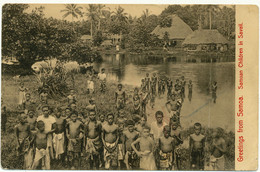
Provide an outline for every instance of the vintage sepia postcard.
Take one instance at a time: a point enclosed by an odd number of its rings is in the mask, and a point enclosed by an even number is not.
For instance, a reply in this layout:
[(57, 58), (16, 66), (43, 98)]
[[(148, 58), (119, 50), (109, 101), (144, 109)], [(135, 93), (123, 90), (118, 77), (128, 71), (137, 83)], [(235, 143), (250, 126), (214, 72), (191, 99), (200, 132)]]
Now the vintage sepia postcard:
[(255, 5), (167, 4), (46, 4), (6, 3), (2, 4), (1, 53), (1, 166), (3, 170), (171, 170), (215, 170), (219, 171), (232, 170), (258, 170), (258, 106), (259, 8)]

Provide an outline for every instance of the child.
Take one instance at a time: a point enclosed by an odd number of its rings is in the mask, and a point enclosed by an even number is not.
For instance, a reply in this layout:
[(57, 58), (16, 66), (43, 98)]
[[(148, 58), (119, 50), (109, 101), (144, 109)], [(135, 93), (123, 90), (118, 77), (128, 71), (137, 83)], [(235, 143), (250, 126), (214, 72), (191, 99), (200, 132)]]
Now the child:
[(127, 126), (128, 128), (125, 132), (124, 130), (125, 140), (126, 138), (125, 145), (126, 152), (125, 157), (125, 163), (128, 171), (129, 170), (135, 170), (139, 165), (137, 154), (134, 152), (131, 146), (132, 143), (137, 139), (139, 135), (137, 131), (134, 130), (134, 121), (130, 120), (128, 121), (127, 122)]
[(87, 112), (94, 111), (95, 111), (96, 115), (97, 113), (97, 108), (95, 103), (95, 99), (94, 98), (90, 98), (89, 101), (89, 106), (88, 104), (86, 108)]
[(140, 98), (141, 104), (141, 113), (142, 115), (146, 114), (146, 106), (148, 102), (149, 93), (144, 90), (141, 94), (141, 100)]
[[(154, 150), (154, 142), (152, 138), (150, 136), (150, 129), (148, 126), (144, 126), (142, 134), (142, 136), (133, 142), (132, 142), (131, 146), (136, 153), (140, 158), (140, 168), (143, 170), (156, 170), (156, 168), (154, 156), (153, 154)], [(140, 151), (137, 150), (136, 145), (138, 143), (139, 143), (140, 149)]]
[(176, 84), (174, 85), (175, 89), (176, 92), (181, 91), (182, 87), (181, 83), (179, 79), (176, 79)]
[(45, 123), (41, 120), (40, 119), (37, 123), (37, 126), (38, 130), (36, 130), (36, 133), (34, 139), (35, 155), (32, 167), (33, 170), (37, 169), (41, 162), (41, 169), (46, 170), (50, 170), (50, 153), (48, 147), (47, 148), (48, 142), (48, 134), (52, 132), (53, 131), (46, 132), (45, 127)]
[(29, 110), (31, 110), (35, 108), (34, 105), (35, 107), (35, 103), (31, 98), (31, 94), (30, 93), (26, 93), (25, 96), (25, 101), (23, 103), (23, 108), (25, 113), (27, 114)]
[(46, 87), (43, 87), (43, 89), (41, 93), (40, 94), (40, 101), (45, 103), (46, 104), (47, 104), (48, 94), (48, 87), (44, 86)]
[(181, 91), (182, 99), (186, 98), (185, 97), (185, 90), (186, 82), (184, 78), (184, 76), (182, 76), (181, 79), (180, 84), (181, 82)]
[(191, 169), (196, 170), (204, 170), (204, 154), (205, 140), (205, 136), (201, 134), (201, 124), (199, 123), (195, 123), (194, 126), (194, 134), (191, 134), (190, 137), (190, 149), (191, 165)]
[(56, 129), (54, 133), (53, 134), (53, 145), (55, 153), (55, 157), (57, 160), (61, 160), (61, 162), (64, 162), (65, 158), (64, 156), (65, 150), (65, 135), (66, 119), (61, 116), (61, 109), (57, 109), (57, 112), (55, 113), (56, 117)]
[(118, 148), (119, 134), (118, 127), (115, 123), (114, 125), (114, 114), (110, 113), (107, 116), (107, 123), (103, 126), (102, 131), (102, 140), (104, 147), (104, 153), (105, 169), (116, 169), (118, 166)]
[(90, 167), (91, 170), (98, 170), (100, 165), (100, 160), (101, 162), (102, 157), (101, 157), (103, 149), (102, 150), (103, 145), (102, 144), (101, 135), (102, 127), (101, 122), (96, 120), (96, 112), (94, 111), (90, 111), (89, 114), (89, 120), (85, 125), (85, 129), (86, 145), (85, 149), (87, 154), (87, 159), (89, 159)]
[(160, 156), (159, 163), (159, 169), (162, 170), (174, 170), (174, 153), (173, 155), (175, 145), (174, 141), (175, 141), (173, 137), (170, 137), (170, 128), (167, 124), (165, 127), (164, 125), (163, 134), (164, 134), (163, 136), (159, 138), (159, 158)]
[(134, 109), (133, 114), (138, 114), (139, 116), (141, 111), (140, 102), (140, 98), (138, 93), (138, 89), (136, 88), (135, 87), (133, 99), (134, 105)]
[(179, 120), (180, 114), (180, 110), (182, 105), (181, 102), (176, 99), (174, 94), (173, 93), (170, 97), (170, 100), (166, 102), (166, 107), (171, 116), (169, 117), (171, 118), (175, 116), (177, 117), (179, 123), (181, 121)]
[(142, 79), (141, 82), (141, 91), (143, 92), (146, 88), (145, 79)]
[(89, 77), (91, 78), (87, 81), (87, 93), (89, 94), (93, 94), (94, 93), (94, 89), (95, 87), (94, 86), (93, 77)]
[(167, 98), (169, 98), (172, 93), (173, 83), (171, 79), (169, 78), (168, 77), (167, 84), (167, 90), (168, 90), (167, 94)]
[(98, 74), (98, 78), (100, 81), (100, 90), (101, 92), (105, 92), (106, 88), (106, 77), (105, 70), (103, 67), (101, 70), (101, 73)]
[(118, 84), (118, 88), (116, 92), (115, 93), (116, 105), (118, 112), (121, 108), (122, 109), (125, 107), (126, 99), (125, 91), (123, 90), (122, 89), (122, 84)]
[(80, 165), (80, 159), (82, 148), (82, 142), (84, 127), (81, 121), (77, 119), (78, 117), (78, 113), (73, 111), (71, 115), (71, 119), (68, 123), (66, 129), (66, 135), (68, 139), (68, 154), (69, 160), (71, 164), (71, 169), (79, 169)]
[(22, 106), (25, 100), (25, 95), (27, 90), (28, 89), (24, 87), (24, 83), (22, 82), (21, 81), (19, 88), (19, 93), (18, 104), (18, 108), (22, 108)]
[(77, 102), (76, 98), (75, 91), (76, 90), (72, 89), (71, 88), (69, 96), (67, 97), (68, 103), (69, 105), (73, 103), (76, 103)]
[(142, 134), (144, 126), (145, 126), (147, 121), (147, 117), (145, 115), (140, 118), (142, 119), (138, 118), (140, 119), (139, 122), (136, 123), (135, 128), (136, 130), (139, 134), (140, 136)]
[(174, 156), (176, 164), (177, 169), (180, 170), (181, 165), (180, 156), (179, 147), (183, 142), (181, 135), (181, 130), (178, 119), (174, 117), (175, 118), (171, 118), (170, 120), (171, 134), (170, 132), (171, 138), (172, 136), (175, 140), (175, 145)]
[(145, 90), (148, 91), (150, 90), (150, 80), (149, 73), (146, 73), (146, 76), (144, 80), (145, 82)]
[(106, 121), (105, 120), (105, 115), (104, 114), (100, 114), (99, 119), (102, 125), (103, 126)]
[(30, 126), (30, 130), (35, 130), (36, 128), (35, 129), (36, 125), (36, 119), (37, 119), (34, 113), (34, 111), (30, 110), (28, 113), (27, 121)]
[(156, 91), (157, 79), (156, 73), (153, 73), (153, 76), (151, 78), (151, 91), (152, 95), (156, 96), (154, 95), (156, 95)]
[(72, 112), (77, 112), (77, 105), (74, 103), (73, 103), (69, 105)]
[(166, 82), (164, 76), (163, 77), (161, 82), (162, 86), (162, 94), (164, 95), (165, 94), (165, 90)]
[(188, 98), (191, 103), (192, 95), (192, 89), (193, 85), (191, 80), (189, 80), (188, 87), (189, 93), (188, 94)]
[(215, 81), (212, 85), (212, 98), (214, 103), (216, 103), (216, 98), (217, 98), (216, 94), (217, 88), (217, 82)]
[(29, 138), (31, 133), (30, 130), (30, 125), (26, 122), (27, 117), (23, 112), (19, 117), (19, 124), (15, 126), (15, 130), (17, 145), (17, 149), (16, 147), (17, 152), (17, 156), (24, 157), (22, 158), (23, 162), (23, 169), (28, 169), (31, 167), (32, 163), (33, 154), (32, 153), (32, 149), (30, 149), (30, 143), (31, 145), (30, 138)]

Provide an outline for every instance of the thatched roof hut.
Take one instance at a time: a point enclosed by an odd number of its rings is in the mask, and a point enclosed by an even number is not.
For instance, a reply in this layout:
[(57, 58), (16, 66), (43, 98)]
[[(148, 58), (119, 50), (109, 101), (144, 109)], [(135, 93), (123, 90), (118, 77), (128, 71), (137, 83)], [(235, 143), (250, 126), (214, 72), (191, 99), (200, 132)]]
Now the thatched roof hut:
[(188, 44), (227, 44), (228, 42), (225, 37), (221, 35), (218, 31), (219, 30), (208, 30), (202, 29), (204, 30), (197, 30), (190, 34), (190, 36), (189, 34), (185, 40), (184, 39), (183, 45)]
[(102, 46), (113, 46), (112, 41), (110, 40), (104, 40), (101, 45)]
[(160, 25), (157, 26), (152, 32), (152, 34), (158, 35), (160, 39), (163, 39), (165, 32), (168, 32), (170, 41), (171, 40), (180, 40), (180, 39), (184, 40), (187, 36), (193, 32), (191, 28), (180, 18), (176, 15), (171, 15), (172, 21), (171, 27), (160, 27)]
[[(228, 49), (227, 48), (228, 40), (222, 35), (217, 31), (219, 30), (214, 30), (200, 29), (202, 30), (197, 30), (192, 33), (189, 35), (187, 37), (183, 42), (182, 45), (185, 47), (189, 47), (191, 51), (192, 50), (219, 50), (224, 51)], [(222, 49), (223, 47), (223, 50)]]

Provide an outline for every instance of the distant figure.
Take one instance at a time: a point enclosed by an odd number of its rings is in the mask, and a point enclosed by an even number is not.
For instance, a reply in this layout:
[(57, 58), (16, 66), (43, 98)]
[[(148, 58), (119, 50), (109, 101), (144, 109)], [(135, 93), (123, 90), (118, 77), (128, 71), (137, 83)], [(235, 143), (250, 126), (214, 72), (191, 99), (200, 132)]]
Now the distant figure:
[(168, 89), (167, 95), (168, 100), (169, 99), (172, 93), (173, 83), (171, 79), (169, 77), (167, 81), (166, 80), (167, 84), (167, 91)]
[(106, 88), (106, 80), (107, 74), (106, 76), (105, 70), (103, 67), (101, 70), (101, 73), (98, 74), (98, 78), (100, 81), (100, 90), (101, 92), (105, 92)]
[(126, 101), (126, 97), (125, 92), (122, 88), (123, 87), (122, 84), (118, 84), (118, 88), (115, 94), (116, 104), (117, 109), (119, 112), (119, 110), (124, 108), (125, 106)]
[(22, 106), (25, 100), (25, 95), (27, 90), (28, 89), (24, 87), (24, 83), (22, 82), (20, 83), (19, 92), (18, 103), (18, 107), (19, 109), (23, 109), (23, 107)]
[(184, 78), (184, 76), (182, 76), (180, 81), (181, 85), (181, 95), (183, 101), (185, 97), (185, 90), (186, 82)]
[(145, 80), (145, 85), (146, 91), (149, 91), (150, 89), (150, 80), (149, 73), (146, 73), (146, 76), (144, 80)]
[(217, 86), (217, 82), (215, 81), (212, 86), (212, 98), (214, 103), (216, 103), (217, 95), (216, 96)]
[(188, 98), (191, 103), (192, 95), (192, 91), (193, 85), (191, 80), (189, 80), (188, 87), (188, 92), (189, 90), (188, 94)]
[(190, 161), (191, 169), (194, 170), (204, 170), (204, 156), (205, 154), (204, 150), (205, 146), (205, 136), (201, 134), (201, 124), (199, 123), (195, 123), (194, 126), (194, 133), (190, 135), (190, 151), (191, 163)]
[(152, 95), (156, 95), (156, 90), (158, 78), (157, 79), (156, 73), (153, 73), (153, 76), (151, 78), (151, 83), (150, 84)]

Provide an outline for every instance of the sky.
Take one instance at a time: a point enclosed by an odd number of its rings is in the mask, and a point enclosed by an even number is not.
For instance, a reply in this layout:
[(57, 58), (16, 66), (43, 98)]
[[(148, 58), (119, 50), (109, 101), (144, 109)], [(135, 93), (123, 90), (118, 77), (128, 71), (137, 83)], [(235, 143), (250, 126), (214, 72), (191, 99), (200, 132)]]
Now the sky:
[[(135, 5), (121, 4), (120, 6), (125, 9), (125, 12), (133, 16), (140, 17), (145, 9), (149, 9), (150, 14), (160, 15), (159, 14), (169, 5), (164, 4), (160, 5), (150, 4), (141, 4)], [(63, 4), (30, 4), (30, 8), (25, 11), (29, 13), (36, 7), (40, 7), (41, 6), (45, 7), (44, 13), (46, 18), (52, 17), (58, 19), (62, 19), (63, 13), (59, 12), (65, 8), (65, 5)], [(106, 4), (106, 7), (110, 8), (110, 11), (115, 11), (115, 8), (118, 8), (119, 5), (117, 4)], [(87, 8), (88, 4), (80, 4), (78, 5), (83, 7), (83, 13), (86, 9), (85, 8), (86, 6)], [(71, 18), (67, 16), (66, 20), (71, 21)], [(85, 18), (80, 18), (77, 20), (82, 20)]]

